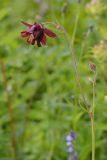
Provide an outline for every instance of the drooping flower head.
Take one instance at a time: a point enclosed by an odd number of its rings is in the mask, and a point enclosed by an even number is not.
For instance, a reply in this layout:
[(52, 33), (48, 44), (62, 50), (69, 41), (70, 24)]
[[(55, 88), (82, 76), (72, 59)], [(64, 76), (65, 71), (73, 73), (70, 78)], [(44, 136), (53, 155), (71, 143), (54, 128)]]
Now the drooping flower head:
[(36, 43), (38, 47), (41, 47), (41, 43), (43, 45), (46, 45), (46, 36), (53, 37), (51, 38), (56, 38), (57, 36), (55, 33), (50, 30), (46, 28), (41, 24), (38, 23), (30, 24), (22, 21), (23, 24), (28, 27), (28, 29), (24, 31), (21, 32), (21, 36), (27, 38), (27, 42), (32, 45), (34, 45)]

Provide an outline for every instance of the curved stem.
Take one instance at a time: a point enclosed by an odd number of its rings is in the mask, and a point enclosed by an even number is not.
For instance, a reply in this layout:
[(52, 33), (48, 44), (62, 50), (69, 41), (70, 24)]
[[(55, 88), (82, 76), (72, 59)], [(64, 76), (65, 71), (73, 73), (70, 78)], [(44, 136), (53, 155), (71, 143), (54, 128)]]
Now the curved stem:
[(73, 66), (75, 71), (76, 79), (78, 85), (83, 99), (85, 106), (85, 108), (88, 112), (89, 109), (84, 95), (83, 88), (81, 82), (79, 73), (78, 68), (78, 64), (76, 60), (75, 53), (71, 40), (68, 33), (65, 29), (64, 27), (63, 29), (64, 31), (66, 36), (69, 43), (71, 53), (72, 57)]

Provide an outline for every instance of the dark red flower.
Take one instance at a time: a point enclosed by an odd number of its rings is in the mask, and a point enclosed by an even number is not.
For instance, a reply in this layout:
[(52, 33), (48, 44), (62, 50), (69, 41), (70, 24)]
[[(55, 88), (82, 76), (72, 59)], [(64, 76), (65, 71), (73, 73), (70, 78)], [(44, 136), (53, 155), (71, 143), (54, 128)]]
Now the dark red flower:
[(43, 28), (45, 27), (41, 24), (37, 23), (35, 23), (32, 25), (22, 21), (23, 24), (28, 27), (28, 29), (24, 31), (21, 32), (21, 36), (27, 38), (27, 42), (32, 45), (34, 45), (36, 43), (38, 47), (41, 47), (41, 43), (43, 45), (46, 45), (46, 36), (53, 37), (51, 38), (56, 38), (57, 36), (55, 33), (50, 30), (46, 28)]

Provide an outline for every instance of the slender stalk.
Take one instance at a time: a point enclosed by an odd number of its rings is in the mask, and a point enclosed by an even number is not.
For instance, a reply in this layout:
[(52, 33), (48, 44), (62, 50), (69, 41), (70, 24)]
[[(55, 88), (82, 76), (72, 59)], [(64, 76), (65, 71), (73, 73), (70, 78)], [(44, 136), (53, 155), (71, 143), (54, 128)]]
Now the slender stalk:
[(77, 83), (80, 89), (81, 94), (84, 101), (85, 106), (84, 110), (85, 108), (86, 110), (89, 114), (90, 116), (91, 124), (92, 140), (92, 160), (95, 160), (95, 133), (94, 118), (95, 102), (95, 92), (96, 76), (96, 72), (95, 75), (93, 82), (93, 98), (92, 111), (93, 112), (89, 113), (89, 108), (88, 108), (86, 100), (84, 94), (81, 83), (80, 78), (79, 72), (78, 69), (78, 64), (76, 59), (75, 52), (73, 46), (76, 33), (78, 21), (79, 20), (79, 16), (80, 12), (79, 14), (80, 10), (77, 15), (75, 24), (74, 29), (72, 41), (72, 43), (68, 33), (65, 29), (63, 29), (68, 40), (71, 52), (73, 64), (75, 72)]
[(72, 41), (68, 33), (64, 27), (61, 27), (65, 34), (69, 44), (69, 47), (71, 52), (73, 67), (74, 67), (76, 80), (80, 90), (84, 103), (85, 107), (84, 108), (88, 113), (89, 109), (84, 95), (83, 88), (81, 82), (79, 73), (78, 68), (78, 63), (75, 55), (74, 44), (76, 34), (77, 30), (78, 23), (80, 14), (80, 7), (81, 7), (79, 3), (78, 6), (76, 18), (75, 22), (74, 27), (72, 38)]
[(91, 123), (91, 127), (92, 137), (92, 160), (95, 160), (95, 133), (94, 120), (94, 116), (92, 112), (90, 114)]
[(96, 78), (96, 71), (94, 77), (92, 84), (93, 84), (93, 100), (92, 109), (92, 113), (90, 117), (91, 121), (91, 125), (92, 135), (92, 160), (95, 160), (95, 130), (94, 119), (95, 105), (95, 92)]
[(95, 108), (95, 92), (96, 80), (96, 72), (94, 73), (93, 86), (93, 102), (92, 107), (93, 105), (92, 109), (93, 113), (94, 116)]
[(11, 136), (11, 141), (12, 151), (12, 155), (14, 160), (17, 160), (17, 153), (16, 140), (16, 136), (15, 132), (16, 134), (15, 128), (13, 112), (12, 106), (10, 98), (8, 88), (7, 90), (8, 87), (6, 75), (6, 67), (4, 62), (3, 59), (0, 59), (1, 71), (1, 72), (3, 79), (4, 90), (5, 92), (6, 100), (8, 111), (9, 116), (10, 120), (10, 124)]
[[(59, 25), (57, 25), (53, 23), (47, 22), (49, 25), (49, 23), (55, 25), (56, 27), (57, 28), (58, 28), (64, 31), (65, 34), (68, 41), (71, 53), (73, 65), (75, 71), (75, 75), (78, 86), (79, 86), (80, 92), (82, 96), (85, 106), (83, 109), (84, 110), (89, 114), (91, 122), (92, 138), (92, 160), (95, 160), (95, 131), (94, 122), (94, 118), (95, 102), (95, 90), (96, 76), (96, 72), (95, 75), (93, 83), (93, 101), (92, 108), (92, 112), (89, 111), (89, 106), (88, 108), (87, 102), (85, 98), (84, 91), (83, 93), (83, 88), (81, 82), (80, 76), (79, 73), (77, 60), (75, 55), (75, 51), (73, 46), (74, 40), (76, 33), (77, 23), (78, 25), (79, 13), (77, 16), (76, 23), (74, 29), (75, 29), (74, 32), (72, 40), (71, 39), (68, 33), (65, 28)], [(82, 51), (83, 53), (83, 50)]]
[(72, 40), (72, 44), (73, 46), (74, 42), (77, 30), (78, 23), (80, 14), (80, 4), (78, 4), (78, 8), (75, 22), (73, 31)]
[(75, 71), (76, 79), (78, 85), (82, 96), (84, 102), (85, 108), (87, 111), (89, 110), (88, 107), (85, 97), (83, 90), (83, 88), (81, 82), (79, 73), (78, 68), (78, 64), (76, 58), (74, 49), (69, 35), (67, 31), (66, 32), (65, 28), (63, 28), (64, 31), (66, 36), (69, 43), (69, 45), (71, 53), (73, 66)]

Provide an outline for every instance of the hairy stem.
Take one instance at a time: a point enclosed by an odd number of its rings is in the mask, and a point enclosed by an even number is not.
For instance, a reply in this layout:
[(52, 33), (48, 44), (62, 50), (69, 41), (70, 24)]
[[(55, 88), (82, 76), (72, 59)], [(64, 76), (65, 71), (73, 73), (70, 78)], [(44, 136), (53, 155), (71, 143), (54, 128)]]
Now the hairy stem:
[(8, 110), (9, 117), (10, 119), (10, 123), (11, 137), (11, 141), (12, 151), (12, 155), (14, 159), (15, 160), (17, 160), (17, 154), (16, 139), (16, 134), (14, 121), (14, 117), (13, 114), (14, 116), (12, 106), (9, 94), (7, 81), (6, 74), (6, 67), (4, 62), (3, 59), (0, 59), (1, 70), (3, 81), (4, 89), (6, 98), (6, 102)]

